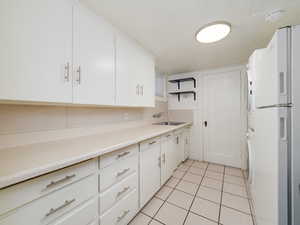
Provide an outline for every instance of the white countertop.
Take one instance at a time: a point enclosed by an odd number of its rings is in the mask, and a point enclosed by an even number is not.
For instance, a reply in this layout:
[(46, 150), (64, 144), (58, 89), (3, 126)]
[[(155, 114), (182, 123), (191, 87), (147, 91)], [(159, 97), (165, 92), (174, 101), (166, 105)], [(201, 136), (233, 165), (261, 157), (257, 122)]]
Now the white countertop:
[(119, 149), (168, 132), (191, 125), (189, 122), (178, 126), (154, 125), (147, 125), (133, 128), (123, 129), (118, 131), (68, 139), (28, 145), (5, 149), (0, 151), (0, 189), (34, 177), (75, 164)]

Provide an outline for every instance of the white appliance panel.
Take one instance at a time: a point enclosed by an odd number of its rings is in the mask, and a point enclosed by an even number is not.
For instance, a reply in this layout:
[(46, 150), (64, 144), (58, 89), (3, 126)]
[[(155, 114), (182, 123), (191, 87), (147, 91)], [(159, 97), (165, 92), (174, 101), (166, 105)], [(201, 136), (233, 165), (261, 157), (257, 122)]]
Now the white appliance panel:
[(256, 107), (275, 105), (288, 103), (287, 100), (288, 95), (287, 91), (288, 87), (288, 76), (287, 69), (288, 53), (287, 49), (288, 33), (288, 28), (284, 28), (277, 31), (268, 45), (257, 60), (257, 64), (255, 65), (257, 73), (256, 76), (256, 86), (255, 101)]
[(255, 135), (253, 139), (253, 148), (255, 159), (253, 159), (253, 165), (255, 169), (253, 173), (255, 180), (251, 186), (252, 188), (251, 193), (253, 198), (256, 216), (258, 225), (280, 225), (285, 223), (278, 222), (286, 219), (287, 211), (287, 202), (286, 204), (287, 196), (287, 180), (286, 182), (287, 174), (284, 176), (282, 168), (286, 167), (287, 147), (287, 135), (286, 124), (287, 108), (268, 108), (257, 110), (255, 114), (256, 124)]
[(292, 129), (291, 164), (291, 182), (292, 200), (293, 198), (292, 205), (292, 225), (296, 225), (300, 224), (300, 215), (299, 211), (300, 207), (300, 192), (299, 188), (300, 182), (300, 150), (299, 152), (300, 144), (300, 92), (299, 88), (300, 80), (300, 65), (299, 61), (300, 57), (300, 25), (292, 27), (292, 62), (291, 60), (292, 68), (292, 100), (293, 104), (292, 113)]

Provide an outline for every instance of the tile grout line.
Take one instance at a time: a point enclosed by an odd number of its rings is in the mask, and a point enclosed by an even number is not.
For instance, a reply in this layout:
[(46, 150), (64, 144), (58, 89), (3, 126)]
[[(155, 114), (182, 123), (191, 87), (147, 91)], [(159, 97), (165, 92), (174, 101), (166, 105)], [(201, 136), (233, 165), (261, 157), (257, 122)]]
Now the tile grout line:
[(191, 211), (190, 211), (193, 204), (196, 198), (198, 192), (201, 186), (201, 184), (205, 176), (207, 169), (209, 165), (209, 162), (206, 167), (203, 175), (196, 191), (192, 201), (189, 208), (187, 212), (187, 214), (183, 222), (183, 225), (184, 225), (187, 219), (187, 218), (189, 215)]
[(226, 166), (224, 166), (223, 173), (223, 178), (222, 183), (221, 194), (219, 208), (218, 223), (218, 225), (222, 224), (220, 222), (221, 215), (222, 203), (224, 187), (225, 174)]
[[(185, 172), (184, 170), (184, 174), (180, 179), (176, 178), (177, 179), (179, 180), (177, 184), (173, 187), (171, 187), (167, 186), (168, 187), (172, 189), (172, 190), (168, 195), (166, 198), (167, 199), (160, 199), (163, 200), (163, 203), (156, 212), (151, 219), (148, 224), (149, 225), (153, 220), (158, 221), (163, 224), (165, 224), (159, 220), (155, 219), (155, 217), (158, 213), (162, 207), (167, 201), (167, 200), (171, 195), (174, 191), (178, 185), (182, 180), (182, 179), (186, 174), (191, 166), (192, 165), (187, 165), (188, 168)], [(173, 173), (172, 175), (168, 180), (167, 182), (165, 182), (161, 189), (164, 187), (166, 187), (166, 185), (168, 181), (172, 178), (174, 178), (176, 177), (173, 177)], [(174, 170), (176, 171), (178, 168), (178, 167)], [(153, 199), (155, 197), (154, 195)], [(181, 172), (183, 172), (182, 170)], [(173, 172), (174, 174), (174, 171)]]

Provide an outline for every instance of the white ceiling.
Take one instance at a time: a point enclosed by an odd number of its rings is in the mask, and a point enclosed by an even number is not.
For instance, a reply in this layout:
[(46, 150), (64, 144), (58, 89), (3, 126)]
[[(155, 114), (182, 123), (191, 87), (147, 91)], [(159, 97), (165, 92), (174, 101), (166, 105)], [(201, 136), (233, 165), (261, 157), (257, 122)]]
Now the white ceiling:
[[(156, 58), (157, 66), (161, 72), (168, 73), (190, 72), (191, 71), (209, 69), (245, 63), (254, 49), (264, 47), (270, 39), (276, 28), (292, 24), (300, 24), (300, 0), (80, 0), (88, 5), (97, 13), (105, 18), (117, 27), (138, 41), (140, 44), (153, 53)], [(219, 42), (212, 44), (204, 44), (198, 43), (195, 39), (195, 33), (199, 28), (208, 23), (221, 20), (232, 23), (232, 31), (227, 38)], [(265, 21), (265, 14), (275, 9), (283, 9), (287, 11), (277, 23), (270, 23)]]

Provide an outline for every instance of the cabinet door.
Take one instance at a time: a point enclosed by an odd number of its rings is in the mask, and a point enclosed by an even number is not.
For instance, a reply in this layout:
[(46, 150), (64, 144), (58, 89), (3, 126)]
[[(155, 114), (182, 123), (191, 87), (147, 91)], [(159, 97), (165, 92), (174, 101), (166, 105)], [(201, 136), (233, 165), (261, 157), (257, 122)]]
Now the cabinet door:
[(176, 165), (175, 150), (176, 146), (175, 144), (173, 135), (172, 135), (162, 142), (161, 146), (163, 154), (164, 172), (163, 179), (161, 180), (165, 181), (169, 179), (172, 175), (174, 170), (175, 170)]
[(155, 67), (154, 60), (151, 55), (142, 49), (140, 51), (139, 63), (138, 67), (139, 71), (139, 78), (138, 76), (140, 88), (139, 97), (139, 105), (141, 106), (150, 107), (154, 107), (155, 105)]
[(10, 100), (48, 102), (67, 103), (72, 102), (72, 79), (70, 74), (72, 59), (72, 22), (73, 0), (29, 0), (25, 1), (15, 0), (0, 0), (0, 27), (1, 31), (0, 40), (0, 100)]
[(84, 6), (78, 3), (74, 10), (74, 88), (74, 97), (73, 102), (82, 104), (113, 105), (115, 102), (115, 73), (114, 69), (115, 65), (114, 46), (114, 34), (111, 26)]
[(160, 143), (157, 141), (151, 141), (145, 144), (148, 146), (143, 146), (143, 148), (141, 144), (140, 163), (140, 194), (141, 206), (142, 206), (148, 202), (160, 188), (160, 172), (161, 168), (160, 155)]
[(184, 161), (184, 152), (185, 138), (185, 134), (182, 132), (183, 133), (179, 133), (177, 136), (176, 142), (177, 146), (176, 151), (177, 151), (176, 156), (177, 154), (177, 166), (182, 162)]
[(184, 160), (188, 159), (189, 158), (190, 150), (190, 128), (188, 128), (184, 133)]
[(138, 64), (139, 60), (139, 52), (135, 43), (125, 36), (118, 33), (116, 36), (116, 104), (120, 106), (139, 106), (139, 96), (140, 90), (139, 77), (139, 73), (137, 69)]

